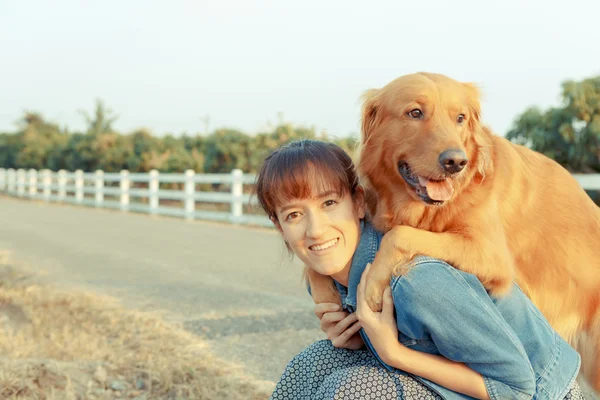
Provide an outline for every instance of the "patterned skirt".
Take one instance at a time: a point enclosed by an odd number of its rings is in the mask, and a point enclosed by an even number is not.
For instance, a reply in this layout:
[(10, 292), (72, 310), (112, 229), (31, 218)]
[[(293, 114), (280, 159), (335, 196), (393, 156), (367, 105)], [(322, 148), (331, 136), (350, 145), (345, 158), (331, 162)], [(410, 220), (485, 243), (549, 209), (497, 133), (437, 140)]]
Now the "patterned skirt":
[[(371, 400), (382, 399), (443, 400), (439, 395), (417, 380), (409, 376), (389, 372), (381, 366), (376, 358), (367, 350), (350, 350), (334, 348), (329, 340), (321, 340), (309, 346), (290, 361), (270, 398), (272, 400), (335, 400), (342, 399)], [(564, 400), (584, 400), (583, 394), (576, 382)]]

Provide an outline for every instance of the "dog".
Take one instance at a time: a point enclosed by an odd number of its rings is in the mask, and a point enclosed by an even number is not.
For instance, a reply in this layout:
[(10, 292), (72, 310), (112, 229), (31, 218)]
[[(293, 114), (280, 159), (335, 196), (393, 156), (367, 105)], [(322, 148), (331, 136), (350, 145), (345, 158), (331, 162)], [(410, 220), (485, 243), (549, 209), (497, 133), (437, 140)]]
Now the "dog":
[[(421, 254), (444, 260), (458, 269), (476, 275), (492, 296), (503, 296), (515, 280), (562, 337), (574, 346), (582, 355), (582, 373), (596, 390), (600, 392), (600, 211), (569, 172), (548, 157), (495, 135), (482, 123), (478, 88), (474, 84), (459, 82), (441, 74), (419, 73), (400, 77), (380, 89), (368, 90), (363, 97), (361, 144), (358, 159), (358, 169), (363, 185), (377, 200), (366, 201), (375, 227), (386, 234), (367, 278), (366, 300), (374, 311), (380, 310), (384, 290), (393, 274), (399, 275), (414, 256)], [(308, 281), (317, 288), (316, 298), (332, 301), (329, 278), (308, 272)]]

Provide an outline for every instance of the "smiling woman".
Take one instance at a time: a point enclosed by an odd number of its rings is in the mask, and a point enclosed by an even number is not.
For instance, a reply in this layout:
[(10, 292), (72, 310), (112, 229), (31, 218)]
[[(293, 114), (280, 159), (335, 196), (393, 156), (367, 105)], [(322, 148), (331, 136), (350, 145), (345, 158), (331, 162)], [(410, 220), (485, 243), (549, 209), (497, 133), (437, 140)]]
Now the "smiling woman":
[(287, 248), (304, 262), (306, 266), (321, 274), (344, 280), (360, 236), (358, 222), (365, 214), (362, 189), (358, 185), (358, 178), (348, 155), (340, 148), (332, 144), (308, 141), (300, 141), (288, 147), (286, 152), (274, 152), (266, 159), (261, 175), (264, 179), (257, 181), (258, 200), (284, 238)]
[[(301, 140), (281, 147), (266, 158), (257, 181), (257, 195), (259, 202), (282, 236), (289, 251), (304, 261), (307, 280), (314, 273), (330, 276), (343, 285), (348, 286), (349, 272), (354, 254), (361, 236), (361, 221), (365, 216), (364, 193), (358, 182), (358, 177), (351, 159), (342, 149), (331, 143), (309, 140)], [(292, 360), (271, 398), (275, 400), (292, 399), (331, 399), (339, 397), (366, 399), (362, 386), (376, 379), (377, 398), (405, 399), (441, 399), (437, 394), (418, 381), (408, 376), (391, 373), (383, 369), (371, 352), (365, 349), (363, 341), (358, 332), (361, 326), (354, 313), (349, 313), (339, 310), (339, 306), (327, 302), (319, 295), (330, 290), (313, 290), (312, 294), (317, 305), (315, 311), (321, 320), (322, 329), (327, 324), (331, 329), (324, 328), (331, 342), (321, 341), (314, 344)], [(301, 375), (289, 374), (295, 370), (302, 371)], [(338, 296), (327, 299), (339, 303)], [(404, 398), (403, 392), (412, 394)], [(337, 293), (337, 288), (330, 288)]]

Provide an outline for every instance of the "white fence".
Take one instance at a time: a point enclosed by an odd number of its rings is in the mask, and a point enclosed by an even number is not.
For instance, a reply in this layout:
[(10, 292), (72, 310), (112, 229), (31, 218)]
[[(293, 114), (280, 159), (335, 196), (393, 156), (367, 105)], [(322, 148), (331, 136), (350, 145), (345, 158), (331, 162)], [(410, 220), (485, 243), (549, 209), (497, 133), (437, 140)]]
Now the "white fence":
[[(254, 174), (243, 174), (241, 170), (235, 170), (227, 174), (196, 174), (192, 169), (183, 173), (163, 173), (153, 170), (148, 173), (131, 173), (125, 170), (118, 173), (106, 173), (100, 170), (93, 173), (85, 173), (80, 170), (74, 172), (42, 170), (6, 169), (0, 168), (0, 192), (18, 197), (76, 204), (102, 208), (109, 208), (153, 214), (181, 217), (188, 219), (197, 219), (221, 221), (244, 224), (271, 226), (270, 222), (265, 216), (243, 213), (244, 205), (257, 205), (256, 195), (244, 194), (244, 185), (253, 184), (255, 179)], [(197, 184), (230, 184), (230, 192), (209, 192), (196, 190)], [(229, 211), (205, 210), (196, 208), (198, 202), (226, 204)], [(161, 184), (176, 183), (184, 190), (175, 190), (161, 189)], [(168, 200), (170, 205), (161, 204), (161, 200)], [(133, 199), (146, 199), (139, 202), (130, 200)], [(113, 200), (104, 198), (110, 196)]]
[[(74, 172), (42, 170), (6, 169), (0, 168), (0, 192), (19, 197), (69, 203), (104, 208), (109, 208), (153, 214), (181, 217), (188, 219), (197, 219), (223, 221), (235, 223), (268, 226), (273, 226), (265, 216), (243, 213), (244, 205), (257, 206), (257, 198), (243, 192), (244, 185), (255, 183), (255, 174), (243, 174), (241, 170), (234, 170), (228, 174), (197, 174), (191, 169), (182, 174), (174, 173), (163, 173), (153, 170), (148, 173), (130, 173), (125, 170), (118, 173), (105, 173), (99, 170), (94, 173), (85, 173), (80, 170)], [(600, 190), (600, 174), (575, 174), (574, 176), (585, 190)], [(230, 184), (230, 192), (196, 191), (196, 184)], [(198, 202), (227, 204), (230, 211), (198, 210), (196, 206)], [(184, 190), (160, 189), (160, 183), (179, 183)], [(141, 202), (130, 202), (131, 198), (146, 198)], [(162, 199), (171, 201), (170, 205), (160, 205)], [(136, 188), (135, 183), (144, 183), (145, 188)], [(180, 207), (173, 207), (172, 201), (180, 201)], [(111, 196), (116, 200), (106, 200), (104, 196)]]

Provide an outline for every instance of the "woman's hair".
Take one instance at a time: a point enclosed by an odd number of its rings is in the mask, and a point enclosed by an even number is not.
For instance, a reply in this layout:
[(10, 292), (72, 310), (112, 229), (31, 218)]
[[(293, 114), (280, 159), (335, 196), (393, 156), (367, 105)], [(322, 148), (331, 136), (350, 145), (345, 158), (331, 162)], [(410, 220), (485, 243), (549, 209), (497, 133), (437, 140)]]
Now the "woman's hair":
[(359, 184), (358, 176), (351, 158), (343, 149), (332, 143), (309, 139), (291, 142), (274, 150), (265, 160), (257, 175), (256, 186), (257, 197), (262, 208), (273, 221), (277, 222), (276, 208), (292, 199), (301, 199), (327, 191), (333, 190), (342, 197), (348, 194), (354, 195)]

